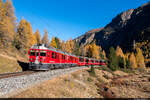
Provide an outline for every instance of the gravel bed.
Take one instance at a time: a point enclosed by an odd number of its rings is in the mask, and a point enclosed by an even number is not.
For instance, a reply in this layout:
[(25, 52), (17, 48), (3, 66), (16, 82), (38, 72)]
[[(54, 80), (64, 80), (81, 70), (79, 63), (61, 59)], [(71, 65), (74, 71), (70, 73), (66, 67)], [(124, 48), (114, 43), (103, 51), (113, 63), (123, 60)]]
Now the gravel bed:
[(84, 68), (86, 67), (71, 67), (73, 68), (62, 69), (52, 70), (45, 72), (40, 72), (28, 75), (19, 76), (15, 77), (12, 77), (4, 79), (0, 79), (0, 97), (8, 97), (6, 96), (5, 95), (13, 93), (20, 89), (24, 89), (29, 87), (40, 83), (46, 80), (53, 79), (51, 78), (56, 77), (64, 74), (71, 73), (80, 69)]

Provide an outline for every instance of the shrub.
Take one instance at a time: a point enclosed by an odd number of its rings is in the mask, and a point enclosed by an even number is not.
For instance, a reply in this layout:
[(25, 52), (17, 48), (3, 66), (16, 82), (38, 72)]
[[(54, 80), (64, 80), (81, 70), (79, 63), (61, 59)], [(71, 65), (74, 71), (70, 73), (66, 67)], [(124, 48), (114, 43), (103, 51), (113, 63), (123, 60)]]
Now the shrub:
[(89, 77), (88, 76), (87, 81), (92, 82), (93, 80)]
[(128, 59), (124, 60), (126, 61), (126, 67), (127, 69), (131, 69), (131, 64), (129, 60)]
[(125, 68), (125, 61), (123, 57), (119, 56), (118, 57), (118, 64), (120, 68)]

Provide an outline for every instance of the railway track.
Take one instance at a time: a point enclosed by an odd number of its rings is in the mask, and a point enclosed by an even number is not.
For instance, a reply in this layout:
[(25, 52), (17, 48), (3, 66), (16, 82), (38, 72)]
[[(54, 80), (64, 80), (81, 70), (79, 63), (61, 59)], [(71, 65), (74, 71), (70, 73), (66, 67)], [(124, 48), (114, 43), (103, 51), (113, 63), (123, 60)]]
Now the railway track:
[[(74, 67), (70, 68), (62, 69), (52, 70), (41, 72), (37, 72), (29, 71), (23, 72), (19, 72), (19, 75), (18, 72), (16, 76), (16, 74), (16, 72), (15, 75), (11, 75), (14, 74), (15, 73), (11, 73), (10, 73), (8, 77), (8, 74), (4, 74), (2, 75), (1, 73), (0, 78), (3, 78), (0, 81), (0, 98), (3, 97), (5, 98), (10, 97), (13, 95), (17, 95), (16, 94), (29, 88), (47, 80), (49, 80), (53, 78), (58, 77), (65, 74), (69, 74), (78, 70), (80, 70), (84, 68), (87, 68), (85, 67)], [(37, 74), (32, 74), (32, 73), (36, 73)], [(18, 77), (14, 77), (17, 76), (20, 76)]]
[(12, 73), (0, 74), (0, 79), (3, 79), (13, 77), (25, 75), (32, 74), (36, 72), (34, 71), (25, 71), (23, 72), (18, 72)]

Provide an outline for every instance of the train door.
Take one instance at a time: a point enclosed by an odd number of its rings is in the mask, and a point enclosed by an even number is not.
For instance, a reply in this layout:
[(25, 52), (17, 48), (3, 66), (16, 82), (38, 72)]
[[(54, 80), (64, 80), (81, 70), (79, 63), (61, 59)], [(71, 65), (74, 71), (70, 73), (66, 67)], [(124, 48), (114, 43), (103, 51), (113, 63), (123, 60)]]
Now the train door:
[(52, 51), (51, 54), (52, 55), (51, 58), (51, 63), (55, 63), (55, 52)]

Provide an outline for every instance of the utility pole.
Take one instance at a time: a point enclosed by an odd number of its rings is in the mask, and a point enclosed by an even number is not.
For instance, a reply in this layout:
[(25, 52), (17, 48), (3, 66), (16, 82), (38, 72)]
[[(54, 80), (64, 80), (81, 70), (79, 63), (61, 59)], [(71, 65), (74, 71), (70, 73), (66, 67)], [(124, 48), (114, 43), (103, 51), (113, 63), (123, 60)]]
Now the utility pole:
[(136, 41), (134, 39), (133, 44), (133, 48), (135, 51), (136, 47)]

